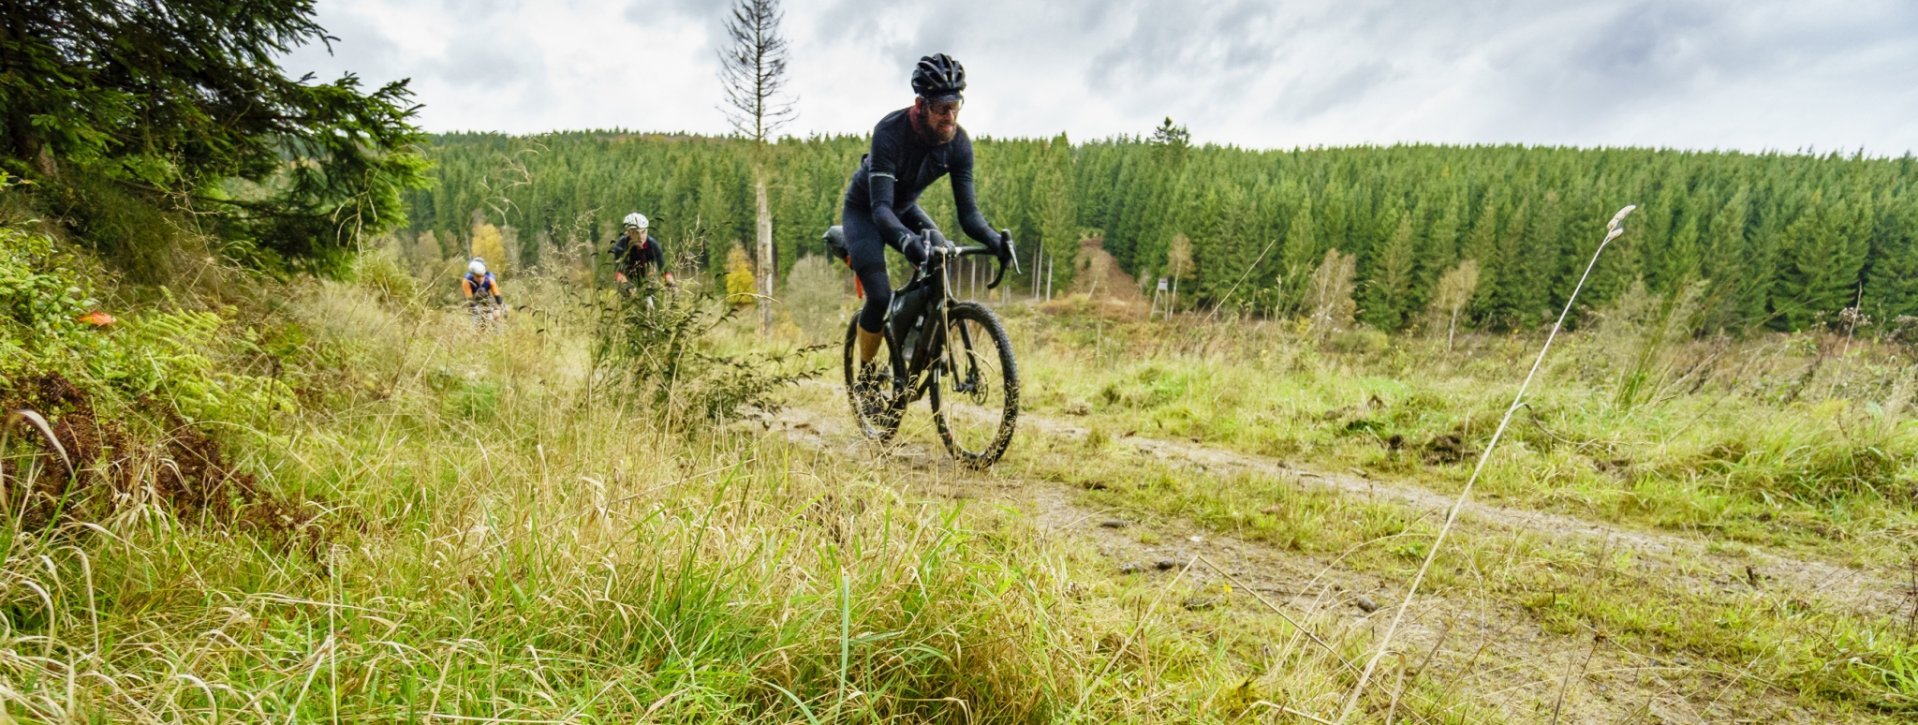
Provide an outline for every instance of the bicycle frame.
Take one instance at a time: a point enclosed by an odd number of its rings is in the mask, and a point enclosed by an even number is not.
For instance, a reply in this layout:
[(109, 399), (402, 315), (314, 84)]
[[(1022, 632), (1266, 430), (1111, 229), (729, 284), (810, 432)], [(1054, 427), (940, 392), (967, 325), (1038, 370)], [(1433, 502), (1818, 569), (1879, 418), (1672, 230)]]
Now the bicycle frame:
[[(957, 370), (957, 364), (950, 356), (948, 314), (951, 304), (957, 301), (952, 295), (951, 268), (949, 261), (967, 256), (993, 255), (993, 250), (981, 245), (958, 246), (952, 243), (936, 230), (928, 230), (928, 241), (932, 249), (931, 255), (914, 282), (930, 285), (929, 293), (933, 296), (921, 314), (920, 321), (925, 330), (912, 353), (910, 365), (906, 362), (901, 340), (894, 339), (892, 324), (885, 325), (893, 366), (895, 373), (895, 395), (910, 390), (911, 395), (900, 400), (908, 402), (919, 399), (937, 382), (942, 371)], [(997, 288), (1007, 270), (1003, 262), (987, 289)], [(962, 339), (962, 344), (970, 347), (971, 339)]]
[(496, 323), (504, 318), (505, 308), (504, 303), (494, 303), (489, 300), (482, 302), (468, 302), (468, 315), (477, 325), (484, 326)]
[[(948, 451), (968, 466), (983, 468), (997, 460), (1010, 442), (1018, 412), (1016, 363), (1003, 322), (984, 304), (956, 299), (955, 258), (991, 254), (998, 256), (998, 270), (986, 287), (993, 290), (1003, 281), (1006, 269), (1018, 267), (1008, 231), (999, 230), (1006, 248), (954, 245), (935, 230), (926, 231), (932, 254), (915, 269), (910, 282), (897, 289), (882, 330), (886, 353), (880, 372), (859, 359), (859, 344), (865, 334), (857, 316), (848, 322), (842, 357), (848, 401), (864, 436), (883, 442), (897, 434), (904, 409), (921, 396), (930, 396), (934, 423)], [(956, 406), (959, 417), (997, 419), (991, 437), (971, 446), (974, 431), (963, 425), (955, 426), (948, 405)], [(987, 402), (994, 392), (1004, 389), (1005, 396), (998, 404)], [(834, 227), (825, 233), (829, 246), (841, 229)], [(983, 405), (977, 417), (966, 405)], [(884, 383), (890, 390), (874, 389), (873, 383)]]

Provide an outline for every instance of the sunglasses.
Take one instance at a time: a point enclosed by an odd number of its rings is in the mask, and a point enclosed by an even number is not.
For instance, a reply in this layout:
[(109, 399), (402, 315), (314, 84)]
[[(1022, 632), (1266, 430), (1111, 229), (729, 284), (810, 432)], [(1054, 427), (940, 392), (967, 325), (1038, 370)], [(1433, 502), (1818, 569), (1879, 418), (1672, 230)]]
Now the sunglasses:
[(963, 99), (955, 99), (951, 100), (929, 102), (926, 107), (930, 112), (935, 114), (944, 115), (957, 112), (962, 108), (964, 103)]

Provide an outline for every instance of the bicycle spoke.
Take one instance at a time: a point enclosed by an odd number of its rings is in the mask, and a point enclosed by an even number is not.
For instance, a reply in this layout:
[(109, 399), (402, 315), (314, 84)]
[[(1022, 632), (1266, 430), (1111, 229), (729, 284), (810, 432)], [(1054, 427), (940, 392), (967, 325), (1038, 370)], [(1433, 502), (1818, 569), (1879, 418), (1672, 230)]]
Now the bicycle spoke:
[(1000, 323), (983, 307), (969, 302), (954, 305), (947, 323), (948, 349), (945, 358), (946, 373), (934, 390), (935, 417), (942, 439), (952, 454), (968, 465), (983, 467), (997, 460), (1009, 443), (1017, 413), (1016, 382), (1009, 342)]

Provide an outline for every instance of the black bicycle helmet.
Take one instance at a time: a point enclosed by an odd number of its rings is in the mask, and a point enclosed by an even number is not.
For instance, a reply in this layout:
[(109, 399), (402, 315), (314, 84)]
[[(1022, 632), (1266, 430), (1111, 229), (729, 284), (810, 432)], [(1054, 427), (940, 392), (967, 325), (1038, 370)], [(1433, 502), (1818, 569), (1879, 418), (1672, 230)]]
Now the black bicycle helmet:
[(965, 70), (961, 64), (944, 53), (921, 57), (912, 75), (912, 87), (917, 95), (933, 99), (959, 96), (966, 88)]

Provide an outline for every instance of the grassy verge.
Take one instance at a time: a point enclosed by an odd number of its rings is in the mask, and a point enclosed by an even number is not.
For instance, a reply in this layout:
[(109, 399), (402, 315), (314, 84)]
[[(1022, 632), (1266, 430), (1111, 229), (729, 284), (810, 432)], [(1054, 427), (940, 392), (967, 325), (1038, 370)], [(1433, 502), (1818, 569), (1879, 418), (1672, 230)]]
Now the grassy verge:
[[(1456, 528), (1426, 581), (1428, 594), (1507, 604), (1523, 609), (1547, 631), (1589, 637), (1667, 663), (1685, 676), (1715, 683), (1712, 689), (1739, 693), (1724, 704), (1731, 708), (1741, 698), (1796, 700), (1805, 710), (1850, 718), (1882, 718), (1918, 712), (1918, 684), (1907, 674), (1918, 645), (1900, 612), (1838, 611), (1740, 580), (1736, 573), (1712, 571), (1702, 563), (1678, 562), (1678, 569), (1651, 565), (1625, 549), (1538, 534), (1476, 531), (1468, 526)], [(1243, 474), (1218, 475), (1170, 465), (1108, 443), (1046, 439), (1034, 434), (1017, 462), (1037, 475), (1083, 491), (1088, 500), (1150, 520), (1185, 519), (1215, 531), (1340, 563), (1341, 567), (1372, 573), (1387, 581), (1409, 582), (1436, 533), (1436, 519), (1392, 503), (1362, 500), (1301, 487), (1294, 482)]]
[[(5, 537), (0, 537), (0, 708), (27, 719), (428, 719), (818, 721), (1224, 721), (1287, 709), (1334, 713), (1354, 674), (1345, 663), (1363, 658), (1372, 632), (1307, 620), (1309, 631), (1341, 633), (1323, 647), (1257, 606), (1189, 607), (1202, 578), (1121, 576), (1093, 541), (1057, 538), (1021, 512), (925, 495), (946, 473), (906, 472), (855, 446), (850, 451), (791, 444), (747, 429), (687, 425), (652, 403), (589, 388), (593, 321), (562, 279), (517, 279), (516, 296), (531, 305), (499, 334), (477, 335), (462, 316), (419, 304), (425, 297), (404, 273), (369, 257), (355, 282), (284, 286), (234, 275), (257, 291), (229, 296), (114, 295), (122, 321), (105, 331), (66, 325), (7, 331), (0, 399), (59, 403), (46, 409), (79, 458), (71, 474), (28, 428), (12, 423), (1, 446)], [(1493, 373), (1520, 356), (1519, 341), (1483, 343), (1472, 355), (1288, 346), (1283, 333), (1190, 332), (1173, 338), (1011, 310), (1035, 407), (1047, 415), (1083, 416), (1097, 433), (1092, 444), (1046, 441), (1028, 428), (998, 476), (1094, 484), (1086, 500), (1146, 516), (1173, 516), (1274, 547), (1340, 557), (1343, 567), (1403, 579), (1432, 523), (1391, 505), (1300, 492), (1280, 482), (1193, 473), (1130, 456), (1098, 440), (1134, 430), (1455, 484), (1460, 464), (1426, 464), (1431, 441), (1453, 434), (1469, 451), (1500, 397)], [(1654, 397), (1626, 412), (1600, 406), (1605, 376), (1561, 368), (1536, 433), (1521, 434), (1487, 491), (1512, 502), (1835, 554), (1912, 530), (1894, 490), (1909, 460), (1904, 423), (1868, 427), (1869, 391), (1896, 391), (1864, 361), (1829, 363), (1792, 399), (1765, 400), (1752, 386), (1710, 398)], [(1750, 697), (1796, 697), (1806, 711), (1844, 717), (1894, 717), (1911, 711), (1914, 648), (1892, 620), (1818, 611), (1759, 591), (1689, 591), (1667, 572), (1576, 543), (1462, 533), (1430, 585), (1439, 592), (1518, 606), (1553, 632), (1597, 633)], [(1493, 696), (1436, 678), (1366, 703), (1372, 717), (1395, 712), (1438, 723), (1506, 718)], [(1851, 437), (1812, 451), (1784, 416), (1823, 410), (1827, 424)], [(724, 334), (712, 350), (725, 355), (763, 347), (746, 334)], [(50, 322), (90, 305), (84, 293), (56, 305)], [(57, 372), (72, 388), (27, 390)], [(1894, 396), (1869, 397), (1889, 416), (1902, 409)], [(1736, 426), (1733, 414), (1765, 413), (1765, 424)]]
[[(1281, 621), (1239, 612), (1196, 612), (1163, 604), (1178, 591), (1095, 572), (1100, 555), (1082, 542), (1050, 541), (1018, 514), (994, 507), (925, 499), (867, 453), (809, 449), (734, 428), (669, 425), (648, 402), (587, 391), (591, 319), (567, 315), (560, 280), (521, 279), (515, 291), (534, 308), (497, 334), (477, 335), (462, 315), (419, 305), (420, 293), (378, 259), (367, 259), (356, 283), (256, 284), (239, 307), (189, 300), (160, 315), (125, 296), (119, 328), (31, 339), (34, 361), (10, 370), (4, 390), (63, 371), (91, 410), (126, 422), (112, 446), (83, 449), (73, 476), (28, 428), (10, 425), (0, 446), (6, 520), (0, 540), (0, 713), (30, 720), (423, 720), (436, 719), (756, 721), (1227, 721), (1280, 702), (1336, 698), (1350, 677)], [(153, 386), (131, 387), (88, 362), (98, 350), (131, 360), (170, 350), (180, 364), (152, 373)], [(1466, 697), (1425, 685), (1407, 709), (1441, 721), (1477, 711)], [(24, 514), (51, 496), (60, 509), (36, 522)], [(174, 317), (212, 314), (186, 337)], [(270, 411), (225, 390), (271, 395)], [(76, 419), (68, 407), (47, 410), (57, 427)]]
[[(1641, 367), (1630, 332), (1601, 329), (1563, 338), (1478, 490), (1484, 500), (1654, 528), (1699, 531), (1728, 542), (1781, 547), (1857, 564), (1895, 566), (1918, 554), (1918, 425), (1910, 416), (1910, 398), (1918, 386), (1907, 350), (1807, 335), (1733, 342), (1700, 341), (1661, 352), (1643, 401), (1620, 403), (1620, 381)], [(1354, 468), (1455, 492), (1502, 413), (1539, 340), (1519, 338), (1474, 338), (1455, 352), (1438, 342), (1351, 333), (1324, 343), (1266, 324), (1185, 320), (1166, 325), (1035, 314), (1012, 309), (1031, 411), (1079, 420), (1096, 431), (1198, 441), (1329, 469)]]
[[(6, 541), (5, 701), (8, 712), (45, 719), (177, 717), (416, 719), (441, 715), (514, 718), (873, 719), (933, 717), (959, 706), (991, 719), (1041, 718), (1076, 681), (1044, 653), (1064, 647), (1057, 627), (1033, 616), (1060, 595), (1026, 542), (987, 538), (943, 508), (905, 502), (842, 462), (731, 434), (670, 434), (646, 410), (580, 394), (579, 340), (543, 338), (524, 325), (496, 337), (475, 337), (458, 316), (384, 305), (364, 287), (329, 284), (294, 290), (272, 323), (287, 336), (274, 358), (308, 407), (224, 438), (237, 473), (314, 511), (300, 539), (239, 527), (250, 509), (188, 519), (139, 472), (124, 481), (133, 503), (105, 501), (86, 510), (103, 516), (9, 529)], [(34, 491), (49, 472), (28, 441), (14, 439), (9, 492)]]

